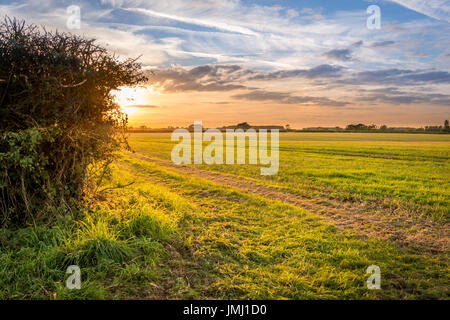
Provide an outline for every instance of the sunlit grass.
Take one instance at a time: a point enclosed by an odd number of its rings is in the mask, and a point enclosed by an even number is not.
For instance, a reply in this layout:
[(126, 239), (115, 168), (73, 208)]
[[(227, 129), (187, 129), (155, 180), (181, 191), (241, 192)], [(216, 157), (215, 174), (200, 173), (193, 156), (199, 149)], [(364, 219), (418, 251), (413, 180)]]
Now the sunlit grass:
[[(394, 242), (372, 238), (360, 238), (355, 232), (342, 230), (305, 209), (181, 173), (176, 170), (123, 155), (113, 167), (113, 176), (102, 186), (107, 189), (90, 211), (79, 213), (77, 219), (62, 215), (53, 226), (42, 225), (14, 230), (0, 229), (0, 299), (47, 299), (164, 298), (299, 299), (449, 299), (448, 254), (397, 246)], [(392, 199), (402, 202), (410, 201), (427, 210), (425, 214), (444, 222), (445, 217), (437, 215), (448, 207), (448, 143), (443, 137), (430, 138), (417, 135), (375, 135), (380, 141), (364, 136), (351, 136), (355, 141), (344, 141), (345, 135), (338, 141), (312, 141), (313, 136), (296, 136), (290, 135), (282, 136), (279, 176), (273, 177), (260, 177), (258, 168), (253, 166), (203, 166), (203, 168), (250, 177), (290, 192), (304, 194), (317, 192), (322, 196)], [(173, 144), (166, 135), (156, 135), (154, 140), (131, 139), (131, 144), (138, 151), (167, 159)], [(82, 274), (82, 290), (68, 290), (65, 285), (66, 270), (70, 264), (79, 264)], [(380, 266), (382, 274), (382, 290), (367, 290), (365, 269), (372, 264)], [(387, 159), (386, 154), (403, 159)], [(313, 139), (327, 139), (322, 135)]]
[[(276, 176), (261, 176), (259, 167), (251, 165), (202, 165), (203, 169), (225, 172), (255, 178), (270, 184), (285, 188), (295, 193), (316, 192), (321, 190), (335, 197), (367, 200), (375, 198), (402, 203), (406, 206), (418, 206), (417, 213), (429, 216), (438, 221), (449, 219), (450, 207), (450, 135), (357, 133), (281, 133), (280, 138), (280, 168)], [(136, 151), (169, 160), (171, 149), (177, 143), (170, 141), (170, 134), (133, 134), (130, 138), (130, 144)]]

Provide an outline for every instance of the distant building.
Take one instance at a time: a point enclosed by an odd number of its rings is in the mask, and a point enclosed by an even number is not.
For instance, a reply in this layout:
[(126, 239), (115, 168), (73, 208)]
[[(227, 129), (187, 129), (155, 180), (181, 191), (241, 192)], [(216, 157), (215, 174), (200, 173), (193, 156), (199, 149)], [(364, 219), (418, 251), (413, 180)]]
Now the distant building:
[(270, 130), (285, 130), (285, 127), (283, 126), (268, 125), (264, 126), (257, 126), (249, 125), (246, 123), (242, 123), (244, 124), (240, 124), (232, 126), (224, 126), (218, 129), (222, 130), (231, 129), (233, 130), (240, 129), (246, 130), (251, 129), (259, 130), (263, 129)]

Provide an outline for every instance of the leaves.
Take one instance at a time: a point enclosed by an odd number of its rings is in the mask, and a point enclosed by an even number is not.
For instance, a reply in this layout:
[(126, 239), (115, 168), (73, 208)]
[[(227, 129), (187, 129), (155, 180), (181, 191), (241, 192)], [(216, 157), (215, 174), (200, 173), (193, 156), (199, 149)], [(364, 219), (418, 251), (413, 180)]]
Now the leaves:
[(24, 202), (30, 202), (34, 217), (47, 216), (48, 206), (79, 203), (86, 185), (93, 176), (87, 171), (95, 161), (108, 166), (116, 150), (127, 145), (124, 133), (128, 121), (109, 92), (122, 86), (134, 86), (147, 80), (142, 74), (140, 64), (133, 59), (121, 60), (96, 44), (94, 40), (66, 33), (51, 32), (15, 19), (6, 18), (0, 25), (0, 113), (0, 171), (0, 185), (3, 192), (0, 196), (0, 208), (7, 208), (0, 212), (0, 224), (25, 221)]

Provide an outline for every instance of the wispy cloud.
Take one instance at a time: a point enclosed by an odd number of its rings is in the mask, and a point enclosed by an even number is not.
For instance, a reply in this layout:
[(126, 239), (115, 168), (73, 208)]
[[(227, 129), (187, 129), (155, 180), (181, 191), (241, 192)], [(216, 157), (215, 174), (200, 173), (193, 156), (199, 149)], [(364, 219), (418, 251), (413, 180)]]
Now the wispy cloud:
[(236, 25), (229, 24), (223, 23), (216, 21), (211, 21), (207, 19), (199, 19), (168, 14), (151, 10), (139, 8), (123, 8), (129, 11), (142, 13), (148, 15), (172, 20), (191, 24), (196, 25), (232, 32), (253, 36), (258, 36), (258, 33), (246, 28)]
[(353, 59), (352, 55), (352, 51), (349, 49), (333, 49), (335, 50), (331, 50), (325, 53), (324, 56), (330, 59), (336, 60), (339, 61), (349, 61)]
[(247, 87), (238, 83), (245, 75), (251, 71), (242, 69), (241, 67), (234, 65), (205, 65), (192, 68), (175, 67), (161, 70), (154, 70), (149, 76), (150, 83), (156, 88), (164, 92), (168, 93), (192, 91), (229, 91), (239, 89), (244, 89)]
[(277, 80), (296, 77), (315, 79), (318, 78), (333, 78), (341, 76), (341, 72), (343, 68), (339, 66), (324, 64), (308, 69), (283, 70), (272, 72), (256, 72), (250, 77), (246, 80)]
[(389, 46), (395, 44), (395, 41), (383, 41), (379, 42), (376, 42), (371, 45), (371, 47), (375, 48), (378, 47), (384, 47)]
[(327, 106), (330, 107), (341, 107), (349, 104), (348, 102), (338, 101), (333, 100), (326, 97), (299, 96), (291, 93), (285, 92), (274, 92), (262, 90), (256, 90), (245, 93), (230, 96), (235, 99), (255, 101), (263, 102), (267, 102), (267, 101), (278, 104), (305, 105)]
[(425, 0), (427, 1), (421, 0), (391, 0), (391, 1), (399, 4), (407, 8), (423, 14), (436, 19), (445, 21), (450, 22), (450, 0)]
[(427, 93), (401, 90), (396, 87), (384, 87), (386, 88), (381, 88), (369, 90), (362, 90), (365, 94), (357, 99), (358, 101), (367, 102), (375, 102), (391, 104), (412, 104), (423, 103), (439, 105), (450, 105), (450, 95), (445, 94)]
[(422, 84), (450, 84), (450, 73), (446, 71), (437, 71), (398, 69), (386, 69), (382, 70), (357, 72), (347, 80), (342, 81), (355, 84), (393, 84), (401, 86), (417, 85)]
[[(382, 31), (374, 31), (366, 28), (367, 15), (364, 7), (368, 2), (356, 2), (347, 6), (337, 6), (335, 1), (315, 3), (311, 2), (307, 8), (302, 8), (297, 1), (273, 0), (271, 4), (267, 2), (231, 0), (173, 0), (169, 1), (151, 0), (79, 0), (75, 3), (55, 0), (3, 0), (0, 5), (0, 12), (42, 25), (49, 29), (73, 32), (96, 39), (110, 50), (124, 57), (140, 57), (146, 69), (156, 71), (149, 78), (156, 92), (155, 100), (138, 107), (153, 108), (155, 114), (171, 108), (155, 108), (159, 105), (170, 105), (171, 97), (179, 97), (179, 104), (185, 106), (186, 95), (195, 100), (197, 96), (201, 104), (208, 100), (213, 113), (227, 109), (231, 113), (243, 112), (242, 105), (277, 105), (274, 115), (285, 106), (287, 110), (292, 105), (326, 108), (348, 109), (357, 105), (369, 105), (373, 108), (384, 104), (397, 105), (430, 104), (448, 111), (448, 93), (450, 89), (450, 70), (448, 44), (450, 33), (449, 16), (449, 0), (387, 0), (401, 4), (392, 12), (386, 12), (385, 1), (378, 1), (383, 13)], [(66, 26), (67, 17), (66, 8), (70, 3), (81, 6), (82, 26), (80, 30), (68, 30)], [(425, 17), (414, 14), (413, 20), (407, 13), (411, 10), (423, 13)]]

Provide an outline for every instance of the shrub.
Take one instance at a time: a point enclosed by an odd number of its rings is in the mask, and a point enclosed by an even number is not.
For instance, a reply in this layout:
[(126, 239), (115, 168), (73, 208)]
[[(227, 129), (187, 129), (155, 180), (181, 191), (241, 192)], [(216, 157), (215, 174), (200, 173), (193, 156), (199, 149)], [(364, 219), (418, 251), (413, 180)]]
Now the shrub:
[(132, 59), (121, 60), (96, 44), (95, 40), (58, 32), (51, 32), (15, 19), (6, 18), (0, 25), (0, 225), (22, 223), (51, 216), (51, 212), (61, 212), (60, 208), (71, 208), (80, 203), (88, 180), (96, 181), (103, 176), (117, 149), (127, 145), (124, 134), (128, 119), (114, 100), (110, 90), (116, 90), (123, 86), (135, 86), (147, 80), (141, 71), (141, 65)]

